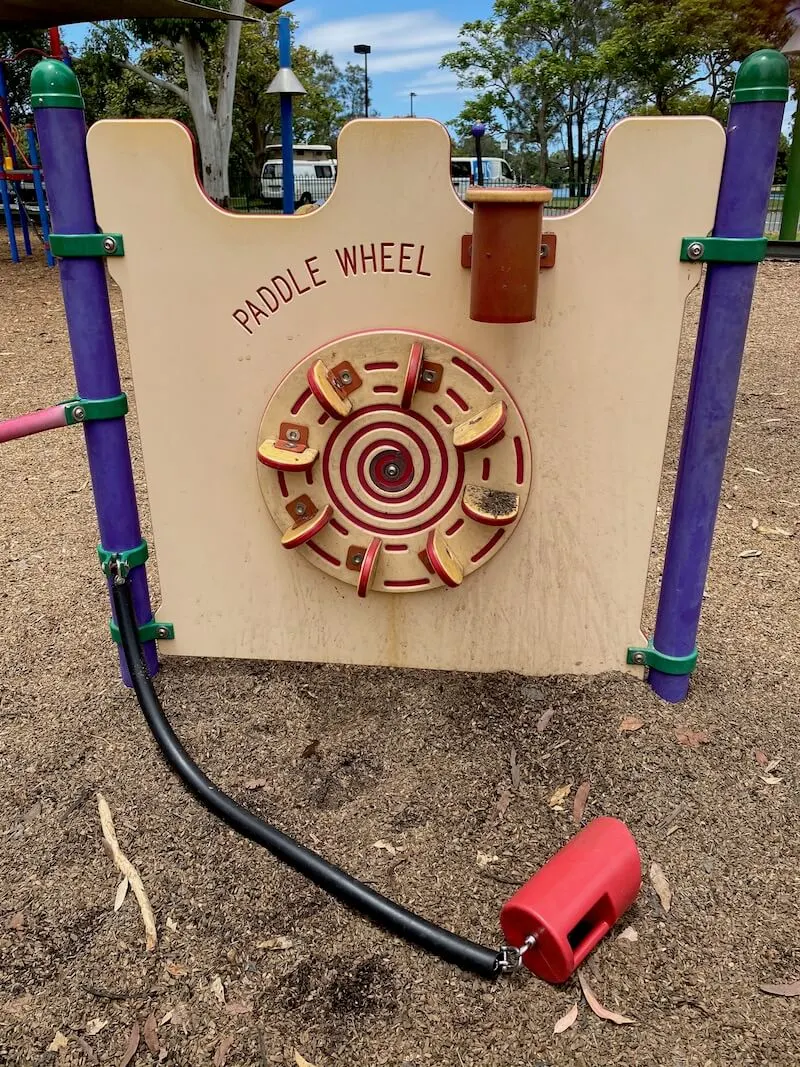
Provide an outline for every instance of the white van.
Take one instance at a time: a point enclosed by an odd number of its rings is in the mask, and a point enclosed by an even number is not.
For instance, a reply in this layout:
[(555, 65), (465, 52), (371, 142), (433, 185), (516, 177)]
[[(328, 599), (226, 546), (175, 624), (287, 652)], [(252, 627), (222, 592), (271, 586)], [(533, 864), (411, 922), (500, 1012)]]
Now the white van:
[[(332, 158), (330, 145), (297, 145), (293, 147), (294, 171), (295, 207), (327, 200), (332, 191), (336, 176), (336, 161)], [(269, 206), (280, 207), (283, 201), (283, 165), (280, 145), (267, 145), (268, 158), (261, 171), (261, 195)]]
[[(451, 161), (451, 178), (457, 194), (463, 199), (469, 185), (478, 185), (478, 162), (477, 157), (453, 157)], [(507, 185), (515, 186), (519, 183), (506, 160), (499, 157), (482, 157), (482, 167), (485, 185), (492, 187), (501, 187)]]

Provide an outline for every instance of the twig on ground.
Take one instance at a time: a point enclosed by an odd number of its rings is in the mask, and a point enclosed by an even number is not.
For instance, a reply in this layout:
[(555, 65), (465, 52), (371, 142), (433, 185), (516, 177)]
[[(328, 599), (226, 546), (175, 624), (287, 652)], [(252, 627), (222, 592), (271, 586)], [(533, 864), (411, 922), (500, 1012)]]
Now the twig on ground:
[(155, 950), (158, 941), (154, 916), (149, 900), (138, 871), (122, 852), (118, 843), (110, 810), (106, 801), (102, 794), (98, 792), (97, 796), (99, 813), (104, 839), (108, 847), (111, 858), (123, 876), (128, 878), (130, 886), (133, 891), (140, 909), (146, 934), (146, 947), (148, 951)]

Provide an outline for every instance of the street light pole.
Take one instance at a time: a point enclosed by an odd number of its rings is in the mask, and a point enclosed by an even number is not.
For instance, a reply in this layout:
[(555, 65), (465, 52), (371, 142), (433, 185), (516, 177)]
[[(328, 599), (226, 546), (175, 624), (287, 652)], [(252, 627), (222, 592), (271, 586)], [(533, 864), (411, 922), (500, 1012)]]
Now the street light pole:
[(414, 118), (414, 100), (417, 94), (412, 90), (409, 95), (410, 95), (410, 117)]
[(369, 117), (369, 90), (368, 67), (368, 56), (371, 52), (371, 46), (366, 44), (358, 44), (354, 46), (354, 54), (363, 55), (364, 59), (364, 118)]

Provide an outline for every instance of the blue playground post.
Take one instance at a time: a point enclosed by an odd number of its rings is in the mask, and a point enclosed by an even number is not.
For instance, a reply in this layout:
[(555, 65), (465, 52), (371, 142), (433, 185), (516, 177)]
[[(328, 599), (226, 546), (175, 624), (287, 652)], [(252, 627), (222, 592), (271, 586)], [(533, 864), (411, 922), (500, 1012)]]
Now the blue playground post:
[(33, 180), (37, 202), (43, 239), (45, 247), (46, 259), (48, 266), (55, 266), (55, 261), (51, 251), (49, 242), (50, 232), (48, 212), (41, 175), (41, 169), (34, 130), (31, 126), (26, 126), (26, 134), (30, 161), (33, 173)]
[[(669, 657), (689, 657), (694, 652), (743, 354), (758, 262), (721, 262), (709, 257), (678, 470), (653, 645), (657, 652)], [(788, 62), (779, 52), (765, 49), (755, 53), (742, 63), (735, 82), (727, 130), (727, 140), (713, 238), (762, 240), (777, 153), (785, 102), (788, 98)], [(688, 694), (689, 674), (672, 674), (651, 668), (648, 680), (657, 694), (669, 702), (680, 702)], [(702, 236), (687, 248), (687, 259), (703, 259)]]
[[(292, 94), (287, 92), (281, 92), (280, 97), (283, 197), (283, 211), (287, 216), (294, 213), (295, 196), (293, 140), (293, 128), (292, 113), (293, 109)], [(291, 70), (291, 24), (288, 16), (279, 16), (278, 21), (279, 64), (282, 70)]]
[[(86, 129), (82, 97), (74, 72), (61, 61), (46, 58), (35, 67), (31, 80), (32, 101), (45, 173), (54, 235), (95, 235), (97, 231), (86, 147)], [(89, 252), (79, 258), (59, 259), (59, 269), (79, 398), (86, 401), (115, 398), (122, 394), (103, 259)], [(142, 541), (126, 426), (123, 416), (84, 422), (85, 438), (102, 548), (111, 553), (129, 552), (140, 547)], [(130, 579), (136, 618), (140, 626), (153, 620), (145, 567), (140, 563), (131, 566)], [(149, 639), (144, 646), (147, 669), (153, 675), (159, 667), (155, 642)], [(130, 686), (130, 675), (121, 656), (123, 681)]]

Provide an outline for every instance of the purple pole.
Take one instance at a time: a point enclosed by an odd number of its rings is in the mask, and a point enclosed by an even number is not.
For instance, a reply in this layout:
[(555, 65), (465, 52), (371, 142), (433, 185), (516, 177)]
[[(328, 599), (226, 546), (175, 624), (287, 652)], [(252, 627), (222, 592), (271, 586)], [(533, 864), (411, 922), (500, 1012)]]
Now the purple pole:
[[(32, 99), (48, 195), (53, 232), (60, 234), (98, 233), (86, 149), (86, 129), (82, 100), (76, 77), (69, 67), (57, 60), (47, 59), (36, 65), (31, 78)], [(59, 269), (78, 392), (81, 399), (102, 399), (120, 395), (121, 388), (103, 260), (95, 257), (59, 260)], [(126, 426), (123, 418), (84, 422), (85, 439), (102, 547), (111, 553), (135, 549), (142, 541)], [(149, 622), (153, 617), (144, 565), (131, 570), (132, 595), (138, 624)], [(151, 675), (159, 669), (155, 642), (145, 644), (146, 664)], [(123, 682), (130, 686), (130, 678), (121, 656)]]
[[(686, 657), (694, 651), (732, 421), (757, 269), (756, 263), (710, 263), (707, 270), (653, 642), (656, 651), (671, 657)], [(764, 49), (745, 59), (737, 75), (727, 129), (727, 140), (713, 236), (728, 238), (763, 237), (785, 101), (788, 96), (788, 63), (780, 53)], [(660, 698), (677, 703), (688, 695), (689, 675), (674, 675), (651, 668), (648, 681)]]

